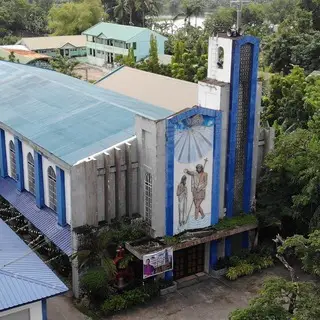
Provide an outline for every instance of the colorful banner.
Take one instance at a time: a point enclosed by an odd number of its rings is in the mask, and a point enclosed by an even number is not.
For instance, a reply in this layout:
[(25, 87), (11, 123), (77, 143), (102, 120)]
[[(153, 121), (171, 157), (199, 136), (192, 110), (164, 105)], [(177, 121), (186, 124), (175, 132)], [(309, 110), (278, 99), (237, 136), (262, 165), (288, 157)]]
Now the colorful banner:
[(143, 256), (143, 278), (145, 279), (165, 272), (173, 269), (173, 248), (172, 247), (150, 254), (148, 254)]

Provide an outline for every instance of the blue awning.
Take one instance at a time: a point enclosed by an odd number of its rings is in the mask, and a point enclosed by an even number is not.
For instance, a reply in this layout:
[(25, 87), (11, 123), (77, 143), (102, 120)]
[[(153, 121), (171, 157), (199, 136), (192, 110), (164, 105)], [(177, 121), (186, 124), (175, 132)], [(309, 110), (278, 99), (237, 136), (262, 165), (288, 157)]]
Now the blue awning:
[(17, 191), (15, 181), (10, 178), (0, 178), (0, 195), (5, 199), (25, 217), (29, 221), (42, 233), (66, 254), (71, 257), (72, 251), (72, 239), (70, 226), (62, 227), (58, 225), (57, 215), (52, 210), (47, 207), (40, 209), (36, 206), (35, 197), (27, 191), (21, 192)]

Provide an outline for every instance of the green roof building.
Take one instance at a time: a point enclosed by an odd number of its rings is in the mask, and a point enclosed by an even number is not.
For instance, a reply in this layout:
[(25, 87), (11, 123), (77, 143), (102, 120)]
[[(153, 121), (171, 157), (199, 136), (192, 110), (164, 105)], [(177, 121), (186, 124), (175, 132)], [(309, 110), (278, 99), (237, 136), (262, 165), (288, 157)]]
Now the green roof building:
[(139, 27), (101, 22), (90, 28), (82, 33), (86, 38), (87, 54), (89, 63), (94, 65), (103, 66), (107, 64), (112, 64), (117, 56), (122, 55), (128, 55), (128, 48), (134, 48), (134, 52), (136, 61), (146, 58), (149, 54), (150, 44), (150, 38), (152, 34), (157, 38), (158, 54), (163, 55), (164, 53), (164, 45), (167, 38), (149, 29)]

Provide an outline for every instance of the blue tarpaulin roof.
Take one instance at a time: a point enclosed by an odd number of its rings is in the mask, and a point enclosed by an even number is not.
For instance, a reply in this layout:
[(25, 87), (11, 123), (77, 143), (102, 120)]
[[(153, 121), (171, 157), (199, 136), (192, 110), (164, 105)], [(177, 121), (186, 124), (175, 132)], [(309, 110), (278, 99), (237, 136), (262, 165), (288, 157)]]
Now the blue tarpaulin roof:
[(0, 219), (0, 311), (12, 308), (24, 304), (33, 302), (60, 294), (65, 293), (68, 289), (63, 283), (43, 261), (15, 234), (5, 222)]
[(78, 161), (112, 146), (134, 135), (135, 115), (140, 115), (153, 120), (159, 120), (167, 117), (174, 112), (143, 102), (93, 85), (81, 80), (52, 71), (24, 65), (0, 61), (0, 121), (20, 134), (48, 151), (72, 166)]

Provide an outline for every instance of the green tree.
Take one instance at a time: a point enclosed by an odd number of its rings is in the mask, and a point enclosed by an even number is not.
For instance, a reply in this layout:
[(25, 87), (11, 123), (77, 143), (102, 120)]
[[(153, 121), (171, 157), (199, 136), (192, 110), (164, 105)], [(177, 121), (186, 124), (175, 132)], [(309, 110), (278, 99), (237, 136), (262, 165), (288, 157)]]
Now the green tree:
[(160, 10), (160, 2), (159, 4), (158, 0), (136, 0), (136, 8), (138, 12), (141, 12), (142, 18), (142, 26), (145, 27), (146, 21), (146, 15), (147, 13), (152, 16), (157, 16)]
[(238, 309), (232, 312), (229, 316), (229, 320), (271, 320), (287, 320), (291, 319), (300, 320), (316, 320), (320, 318), (320, 290), (316, 285), (306, 282), (296, 282), (288, 281), (283, 278), (270, 278), (265, 281), (261, 290), (260, 291), (258, 296), (250, 301), (249, 307), (242, 309)]
[(80, 2), (74, 2), (66, 3), (62, 5), (56, 5), (51, 8), (48, 15), (49, 23), (49, 28), (53, 33), (55, 35), (68, 35), (81, 34), (81, 32), (87, 29), (101, 21), (106, 20), (107, 16), (104, 11), (104, 8), (100, 0), (84, 0)]
[(50, 64), (55, 71), (65, 74), (70, 76), (77, 77), (77, 76), (74, 71), (75, 68), (79, 63), (80, 62), (75, 59), (64, 57), (59, 54), (55, 57), (55, 58), (50, 60)]
[(130, 67), (134, 67), (136, 62), (135, 56), (134, 54), (134, 50), (132, 46), (128, 51), (128, 56), (125, 56), (123, 59), (123, 64)]
[(274, 0), (265, 4), (265, 11), (267, 20), (274, 24), (278, 24), (282, 23), (285, 19), (293, 14), (297, 7), (299, 2), (299, 0)]
[(117, 0), (116, 3), (116, 5), (114, 7), (114, 16), (116, 20), (117, 21), (121, 23), (121, 24), (125, 24), (127, 13), (127, 0)]
[(287, 254), (292, 254), (292, 253), (300, 259), (303, 265), (303, 269), (307, 272), (315, 275), (320, 277), (320, 230), (316, 230), (309, 234), (307, 238), (301, 235), (295, 235), (284, 240), (282, 244), (278, 248), (278, 253), (282, 255)]
[(14, 62), (19, 63), (19, 61), (20, 60), (16, 59), (16, 57), (13, 51), (11, 51), (8, 57), (8, 61), (10, 62)]
[(215, 34), (219, 32), (226, 32), (236, 21), (236, 9), (232, 7), (219, 7), (215, 12), (209, 15), (206, 19), (204, 23), (205, 29), (210, 35)]
[(148, 61), (149, 71), (155, 73), (159, 73), (160, 68), (158, 54), (158, 50), (157, 41), (155, 36), (151, 35), (150, 42), (150, 48)]

